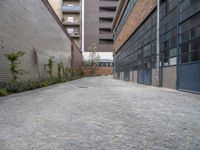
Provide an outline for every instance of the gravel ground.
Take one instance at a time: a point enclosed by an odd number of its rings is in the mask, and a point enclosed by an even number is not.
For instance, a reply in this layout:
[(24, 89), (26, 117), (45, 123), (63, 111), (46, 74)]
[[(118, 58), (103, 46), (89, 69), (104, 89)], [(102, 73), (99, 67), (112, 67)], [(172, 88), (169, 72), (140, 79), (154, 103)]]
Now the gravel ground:
[(0, 98), (0, 150), (27, 150), (31, 149), (40, 150), (152, 150), (200, 150), (200, 95), (191, 94), (165, 89), (142, 85), (113, 79), (109, 76), (105, 77), (90, 77), (46, 88), (9, 96), (4, 98)]

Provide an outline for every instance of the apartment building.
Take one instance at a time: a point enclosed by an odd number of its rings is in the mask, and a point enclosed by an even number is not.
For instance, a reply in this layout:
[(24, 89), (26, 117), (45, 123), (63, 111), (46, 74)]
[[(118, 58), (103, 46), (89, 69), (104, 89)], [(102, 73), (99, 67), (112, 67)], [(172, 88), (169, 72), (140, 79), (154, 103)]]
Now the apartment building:
[(73, 40), (74, 40), (78, 47), (81, 49), (81, 0), (63, 0), (62, 9), (63, 16), (62, 18), (62, 22), (67, 31), (72, 39)]
[[(112, 30), (114, 34), (114, 44), (113, 48), (114, 58), (114, 77), (118, 79), (137, 82), (143, 84), (160, 86), (170, 88), (197, 93), (200, 93), (200, 0), (161, 0), (158, 8), (157, 6), (158, 0), (150, 0), (146, 1), (142, 0), (129, 0), (123, 1), (121, 0), (112, 26)], [(160, 6), (159, 13), (157, 11)], [(158, 26), (160, 30), (156, 30)], [(159, 19), (156, 19), (159, 14)]]
[(113, 36), (111, 31), (111, 27), (118, 3), (118, 0), (84, 0), (84, 52), (86, 59), (89, 51), (88, 48), (91, 44), (96, 43), (97, 47), (97, 51), (100, 56), (101, 59), (105, 61), (107, 59), (110, 63), (110, 60), (113, 60), (112, 52), (113, 42)]

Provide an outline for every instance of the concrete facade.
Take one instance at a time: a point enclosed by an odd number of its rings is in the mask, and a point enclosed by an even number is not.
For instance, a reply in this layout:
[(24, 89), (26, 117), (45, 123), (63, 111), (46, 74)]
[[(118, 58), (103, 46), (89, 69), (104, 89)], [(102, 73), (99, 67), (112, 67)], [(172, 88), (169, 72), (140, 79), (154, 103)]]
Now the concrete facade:
[(176, 71), (177, 71), (175, 66), (171, 66), (173, 67), (167, 67), (163, 68), (163, 76), (162, 83), (163, 81), (162, 85), (167, 88), (176, 89), (176, 79), (177, 81)]
[[(91, 0), (85, 0), (85, 5), (84, 10), (85, 8), (84, 14), (85, 18), (84, 39), (85, 42), (84, 42), (85, 52), (89, 52), (88, 48), (91, 44), (96, 43), (98, 48), (97, 51), (100, 52), (112, 52), (113, 40), (111, 29), (112, 22), (114, 17), (116, 8), (118, 3), (118, 1), (114, 0), (105, 1), (93, 0), (91, 3)], [(106, 58), (101, 58), (104, 59)]]
[[(57, 69), (56, 67), (58, 63), (62, 62), (66, 68), (71, 66), (71, 42), (64, 31), (61, 25), (58, 23), (50, 12), (51, 8), (48, 6), (43, 5), (48, 3), (40, 0), (28, 0), (30, 1), (22, 0), (4, 0), (0, 2), (0, 64), (0, 80), (10, 80), (11, 76), (9, 68), (9, 63), (4, 55), (14, 51), (23, 51), (27, 53), (19, 59), (21, 63), (19, 67), (23, 69), (29, 73), (24, 75), (21, 79), (38, 80), (39, 75), (43, 78), (47, 78), (47, 72), (44, 65), (48, 63), (49, 57), (53, 56), (55, 61), (55, 65), (53, 69), (55, 76), (57, 73)], [(39, 74), (37, 73), (39, 68)]]
[(81, 51), (82, 47), (81, 42), (82, 38), (82, 26), (81, 28), (82, 17), (81, 13), (82, 5), (81, 0), (62, 0), (62, 22), (66, 30), (72, 39), (76, 44)]
[(75, 43), (76, 42), (72, 42), (72, 59), (71, 66), (74, 68), (81, 68), (83, 63), (83, 57), (82, 53), (79, 48)]

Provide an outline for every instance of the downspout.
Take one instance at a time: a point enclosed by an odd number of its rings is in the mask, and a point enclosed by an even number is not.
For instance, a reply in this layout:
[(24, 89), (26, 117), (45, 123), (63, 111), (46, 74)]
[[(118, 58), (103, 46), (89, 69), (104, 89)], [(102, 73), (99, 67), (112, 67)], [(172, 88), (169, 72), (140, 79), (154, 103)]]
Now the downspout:
[(156, 48), (157, 46), (156, 53), (156, 65), (157, 63), (156, 68), (156, 84), (159, 88), (160, 84), (160, 0), (157, 0), (157, 42), (156, 46), (157, 44)]

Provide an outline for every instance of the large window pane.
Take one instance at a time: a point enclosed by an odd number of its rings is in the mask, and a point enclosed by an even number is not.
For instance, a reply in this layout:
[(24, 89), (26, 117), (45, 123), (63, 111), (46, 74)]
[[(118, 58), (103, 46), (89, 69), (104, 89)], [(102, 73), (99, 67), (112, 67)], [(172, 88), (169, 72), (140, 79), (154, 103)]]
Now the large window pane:
[(186, 32), (181, 34), (181, 43), (185, 41), (188, 41), (190, 39), (189, 35), (189, 31)]
[(190, 60), (191, 62), (200, 61), (200, 51), (194, 51), (196, 52), (191, 52), (190, 55)]
[(185, 63), (189, 62), (189, 55), (188, 54), (184, 54), (182, 55), (181, 56), (181, 63)]
[(200, 35), (200, 25), (197, 26), (191, 29), (191, 36), (192, 38), (197, 36)]
[(189, 52), (189, 42), (187, 43), (185, 43), (181, 45), (181, 54)]
[(200, 49), (200, 37), (191, 41), (191, 50), (196, 50)]

